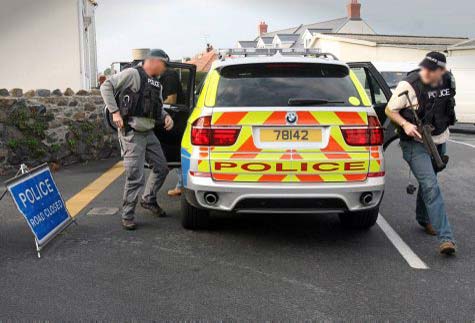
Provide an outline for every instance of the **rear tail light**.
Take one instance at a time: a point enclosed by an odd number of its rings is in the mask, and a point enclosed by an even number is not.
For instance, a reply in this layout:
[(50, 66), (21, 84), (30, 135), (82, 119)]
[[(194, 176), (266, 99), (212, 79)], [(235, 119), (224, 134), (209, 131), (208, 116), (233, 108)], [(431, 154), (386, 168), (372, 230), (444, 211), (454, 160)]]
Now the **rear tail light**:
[(353, 146), (365, 146), (369, 145), (369, 137), (368, 128), (342, 128), (342, 132), (345, 140), (348, 145)]
[(210, 144), (210, 135), (211, 131), (210, 127), (211, 125), (211, 117), (201, 117), (194, 122), (192, 126), (191, 135), (191, 141), (193, 145), (204, 146), (209, 146)]
[(347, 144), (351, 146), (379, 146), (383, 144), (384, 140), (384, 133), (380, 123), (376, 116), (368, 116), (368, 126), (364, 126), (360, 127), (359, 126), (351, 127), (341, 127), (342, 134)]
[(229, 146), (234, 144), (235, 143), (240, 132), (240, 128), (212, 128), (211, 131), (211, 145), (214, 146)]
[(192, 176), (197, 177), (207, 177), (205, 178), (211, 177), (211, 173), (209, 172), (199, 172), (191, 171), (188, 173)]
[(383, 171), (381, 172), (375, 172), (371, 173), (370, 171), (370, 174), (369, 172), (367, 176), (371, 178), (379, 177), (383, 177), (385, 176), (385, 172)]
[(384, 132), (382, 127), (377, 116), (368, 116), (368, 123), (370, 139), (370, 146), (378, 146), (383, 145), (384, 141)]
[(191, 143), (196, 146), (229, 146), (233, 145), (236, 141), (239, 135), (241, 128), (236, 126), (230, 127), (213, 127), (211, 124), (211, 116), (205, 116), (198, 119), (193, 123), (191, 131)]

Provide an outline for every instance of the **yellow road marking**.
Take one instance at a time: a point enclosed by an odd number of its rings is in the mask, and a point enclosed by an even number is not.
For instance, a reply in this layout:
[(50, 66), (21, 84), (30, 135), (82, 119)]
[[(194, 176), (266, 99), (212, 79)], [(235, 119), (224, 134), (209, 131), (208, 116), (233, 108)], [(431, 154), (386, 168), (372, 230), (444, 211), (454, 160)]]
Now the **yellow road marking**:
[(66, 203), (66, 206), (70, 214), (73, 218), (77, 216), (86, 206), (100, 194), (111, 184), (120, 176), (125, 172), (122, 161), (116, 164), (87, 186), (68, 200)]

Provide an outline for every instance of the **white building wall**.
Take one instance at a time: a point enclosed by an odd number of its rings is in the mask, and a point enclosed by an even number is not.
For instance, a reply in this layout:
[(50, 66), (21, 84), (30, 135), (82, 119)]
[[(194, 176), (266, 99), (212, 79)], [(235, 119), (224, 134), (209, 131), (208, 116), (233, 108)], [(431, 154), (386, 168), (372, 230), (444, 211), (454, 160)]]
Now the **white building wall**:
[(273, 48), (273, 44), (267, 44), (267, 45), (260, 39), (259, 39), (257, 44), (257, 48)]
[(455, 50), (449, 52), (448, 63), (448, 67), (455, 76), (457, 89), (456, 102), (457, 103), (456, 110), (457, 118), (459, 122), (471, 123), (475, 123), (475, 49), (469, 50)]
[[(90, 29), (89, 33), (94, 33), (94, 37), (88, 36), (89, 47), (81, 47), (80, 28), (79, 24), (82, 19), (79, 14), (80, 2), (88, 0), (16, 0), (14, 1), (2, 1), (2, 8), (0, 12), (0, 28), (2, 35), (0, 46), (0, 88), (10, 88), (36, 89), (40, 88), (53, 89), (63, 89), (70, 87), (76, 90), (89, 87), (94, 84), (85, 78), (85, 69), (89, 71), (89, 78), (95, 80), (96, 69), (95, 31)], [(87, 52), (82, 51), (87, 48)]]
[(322, 51), (320, 52), (331, 53), (333, 54), (341, 60), (345, 60), (342, 57), (342, 53), (341, 42), (337, 41), (329, 40), (318, 39), (311, 47), (320, 49)]
[(307, 30), (302, 37), (302, 41), (304, 48), (310, 48), (311, 43), (313, 38), (313, 35)]
[(426, 55), (427, 50), (394, 47), (370, 46), (349, 43), (336, 40), (324, 39), (318, 39), (313, 47), (319, 48), (324, 52), (329, 52), (334, 54), (341, 60), (350, 62), (353, 61), (374, 61), (397, 62), (419, 62)]

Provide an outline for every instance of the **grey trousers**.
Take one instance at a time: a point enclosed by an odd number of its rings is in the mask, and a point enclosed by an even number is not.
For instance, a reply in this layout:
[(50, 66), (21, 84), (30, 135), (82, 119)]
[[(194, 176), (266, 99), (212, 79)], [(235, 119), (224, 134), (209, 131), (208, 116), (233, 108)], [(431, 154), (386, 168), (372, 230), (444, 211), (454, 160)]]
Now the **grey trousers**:
[(123, 198), (123, 203), (122, 218), (130, 220), (134, 219), (136, 205), (138, 201), (138, 195), (140, 190), (144, 184), (144, 166), (146, 160), (152, 168), (149, 176), (143, 193), (142, 198), (146, 203), (157, 203), (157, 194), (164, 182), (169, 171), (166, 160), (159, 141), (153, 131), (142, 132), (131, 131), (124, 135), (119, 132), (119, 140), (121, 147), (126, 177)]

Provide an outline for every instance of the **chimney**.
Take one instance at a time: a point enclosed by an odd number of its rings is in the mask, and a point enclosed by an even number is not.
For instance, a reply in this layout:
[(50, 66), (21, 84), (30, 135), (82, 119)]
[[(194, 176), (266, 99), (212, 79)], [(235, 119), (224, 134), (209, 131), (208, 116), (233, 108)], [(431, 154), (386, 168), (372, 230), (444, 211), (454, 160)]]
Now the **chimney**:
[(361, 20), (361, 4), (357, 2), (359, 1), (357, 0), (350, 0), (350, 2), (347, 6), (348, 14), (348, 18), (351, 20)]
[(258, 30), (259, 36), (261, 36), (266, 33), (268, 32), (268, 26), (263, 20), (258, 26)]

